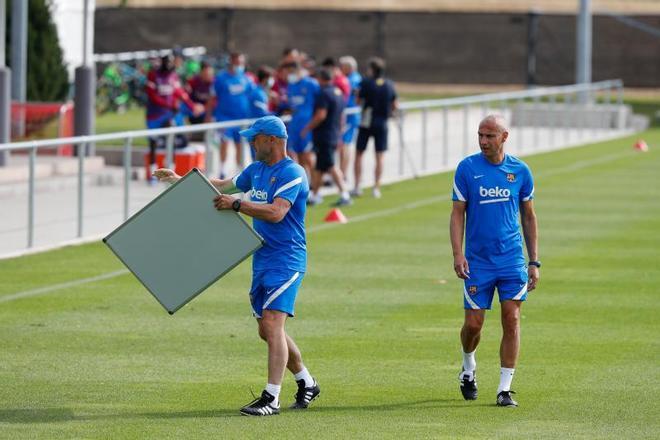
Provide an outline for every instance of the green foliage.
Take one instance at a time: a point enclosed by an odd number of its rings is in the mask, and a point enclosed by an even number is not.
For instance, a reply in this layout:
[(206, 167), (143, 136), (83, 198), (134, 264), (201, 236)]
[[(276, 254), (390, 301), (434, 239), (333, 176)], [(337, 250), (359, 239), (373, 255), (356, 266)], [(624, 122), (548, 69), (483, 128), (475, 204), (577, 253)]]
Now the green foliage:
[[(29, 0), (28, 13), (28, 28), (27, 69), (26, 92), (28, 101), (62, 101), (67, 97), (69, 85), (68, 80), (68, 74), (63, 59), (63, 54), (60, 46), (55, 24), (52, 20), (49, 8), (49, 2), (45, 0)], [(7, 63), (11, 63), (11, 6), (12, 0), (7, 2), (7, 49)]]
[[(630, 137), (526, 158), (536, 176), (536, 207), (540, 228), (541, 281), (522, 309), (521, 354), (513, 384), (520, 407), (512, 410), (494, 407), (499, 371), (499, 308), (496, 299), (487, 317), (477, 355), (480, 398), (468, 403), (460, 396), (457, 377), (461, 363), (459, 332), (463, 317), (461, 284), (453, 273), (448, 234), (452, 173), (443, 173), (385, 187), (380, 201), (366, 196), (343, 210), (350, 220), (345, 226), (323, 224), (328, 204), (308, 210), (309, 265), (288, 330), (300, 346), (306, 364), (324, 391), (307, 412), (288, 411), (266, 420), (240, 417), (238, 411), (266, 382), (266, 347), (257, 335), (249, 304), (250, 267), (244, 263), (173, 316), (169, 316), (130, 273), (77, 285), (64, 283), (118, 271), (123, 267), (102, 243), (80, 246), (0, 262), (0, 428), (3, 438), (93, 439), (194, 438), (433, 439), (437, 438), (618, 439), (659, 438), (660, 378), (659, 320), (660, 250), (660, 128)], [(57, 290), (7, 302), (7, 295), (45, 287), (61, 284)], [(288, 372), (283, 383), (282, 405), (291, 404), (296, 386)], [(630, 146), (640, 136), (652, 147), (648, 153), (635, 153)]]

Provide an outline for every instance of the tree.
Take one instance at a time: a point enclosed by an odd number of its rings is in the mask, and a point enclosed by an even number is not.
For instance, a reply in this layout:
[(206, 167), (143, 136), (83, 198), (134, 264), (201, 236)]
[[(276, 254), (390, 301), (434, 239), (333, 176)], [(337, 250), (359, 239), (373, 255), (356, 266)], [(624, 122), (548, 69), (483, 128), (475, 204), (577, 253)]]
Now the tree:
[[(29, 0), (28, 12), (27, 51), (27, 68), (26, 91), (28, 101), (63, 101), (67, 96), (69, 87), (67, 71), (63, 59), (63, 55), (56, 29), (51, 17), (51, 0)], [(12, 0), (7, 1), (7, 15), (8, 19), (6, 40), (7, 62), (11, 63), (11, 6)]]

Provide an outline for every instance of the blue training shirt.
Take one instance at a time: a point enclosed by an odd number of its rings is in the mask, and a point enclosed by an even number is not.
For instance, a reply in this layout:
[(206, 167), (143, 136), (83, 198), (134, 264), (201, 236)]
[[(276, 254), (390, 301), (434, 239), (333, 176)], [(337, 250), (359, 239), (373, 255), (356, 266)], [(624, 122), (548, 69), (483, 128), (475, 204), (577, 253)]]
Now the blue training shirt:
[(319, 92), (320, 88), (319, 84), (315, 79), (308, 77), (304, 77), (296, 83), (291, 83), (287, 85), (287, 93), (288, 105), (292, 112), (292, 116), (291, 125), (297, 127), (303, 127), (312, 119), (314, 112), (315, 98)]
[(254, 229), (264, 238), (266, 244), (254, 254), (253, 263), (253, 272), (271, 269), (286, 269), (299, 272), (305, 272), (307, 259), (306, 254), (306, 246), (305, 223), (306, 203), (309, 191), (309, 186), (306, 174), (303, 168), (288, 157), (271, 166), (261, 161), (254, 162), (233, 179), (233, 183), (242, 191), (248, 193), (252, 202), (263, 204), (272, 204), (275, 198), (283, 198), (291, 203), (291, 208), (282, 220), (278, 224), (253, 218)]
[[(351, 89), (351, 91), (346, 107), (349, 108), (357, 106), (356, 99), (362, 79), (361, 75), (355, 71), (348, 75), (348, 79)], [(349, 115), (347, 117), (347, 123), (353, 125), (358, 125), (360, 118), (359, 112), (355, 114)]]
[(254, 86), (249, 94), (250, 108), (250, 118), (258, 118), (272, 114), (268, 107), (268, 97), (267, 93), (263, 88), (259, 86)]
[(217, 104), (214, 110), (214, 116), (217, 121), (222, 121), (236, 119), (250, 118), (250, 102), (249, 98), (253, 87), (256, 87), (249, 78), (243, 73), (232, 74), (225, 70), (217, 74), (213, 86), (217, 100)]
[(534, 184), (530, 169), (523, 161), (507, 154), (502, 163), (495, 165), (489, 162), (481, 152), (462, 159), (456, 170), (453, 187), (452, 200), (466, 202), (466, 214), (465, 255), (470, 267), (492, 269), (514, 267), (525, 264), (522, 237), (520, 231), (519, 212), (520, 202), (534, 199)]

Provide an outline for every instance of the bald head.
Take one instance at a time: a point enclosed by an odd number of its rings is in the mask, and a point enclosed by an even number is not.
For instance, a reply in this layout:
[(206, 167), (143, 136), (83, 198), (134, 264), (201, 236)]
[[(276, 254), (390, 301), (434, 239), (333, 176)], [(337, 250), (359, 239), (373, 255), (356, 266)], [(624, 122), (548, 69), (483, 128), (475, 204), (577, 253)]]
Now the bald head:
[(502, 115), (496, 114), (487, 115), (480, 123), (478, 127), (488, 127), (495, 130), (500, 133), (508, 132), (508, 129), (506, 121)]

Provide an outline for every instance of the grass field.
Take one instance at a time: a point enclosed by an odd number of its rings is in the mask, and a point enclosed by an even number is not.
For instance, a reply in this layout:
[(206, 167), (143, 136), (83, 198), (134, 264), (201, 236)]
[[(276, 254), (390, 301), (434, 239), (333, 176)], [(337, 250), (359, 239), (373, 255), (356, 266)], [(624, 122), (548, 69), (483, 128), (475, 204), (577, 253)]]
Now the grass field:
[[(659, 438), (660, 342), (660, 128), (643, 133), (652, 150), (645, 154), (632, 152), (630, 138), (526, 158), (536, 175), (536, 203), (540, 229), (541, 282), (523, 308), (521, 355), (513, 385), (520, 408), (504, 409), (493, 406), (498, 379), (499, 305), (490, 312), (477, 356), (481, 397), (475, 402), (463, 402), (458, 389), (460, 354), (458, 331), (462, 321), (461, 283), (454, 277), (447, 231), (451, 174), (441, 174), (385, 187), (381, 201), (365, 198), (343, 212), (352, 220), (347, 225), (327, 226), (320, 221), (328, 206), (312, 209), (308, 219), (309, 267), (297, 305), (297, 316), (287, 327), (301, 347), (308, 366), (323, 388), (321, 398), (305, 413), (285, 411), (278, 417), (252, 419), (239, 416), (237, 410), (265, 385), (265, 345), (258, 339), (248, 306), (249, 264), (242, 265), (172, 317), (168, 315), (133, 277), (127, 274), (11, 299), (10, 295), (119, 271), (123, 267), (101, 243), (0, 262), (0, 438), (111, 438), (115, 439), (264, 438)], [(281, 403), (289, 405), (296, 388), (292, 378), (286, 375)]]

